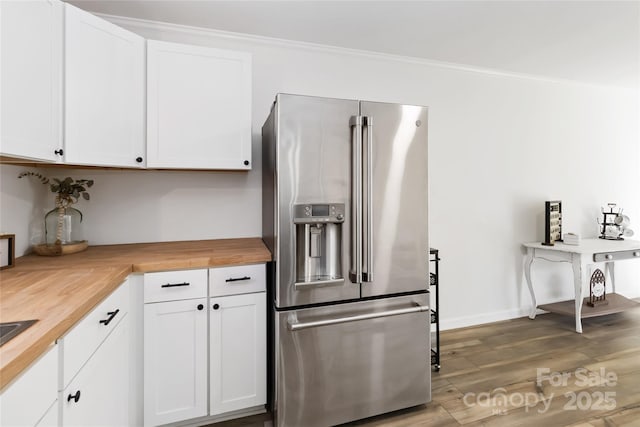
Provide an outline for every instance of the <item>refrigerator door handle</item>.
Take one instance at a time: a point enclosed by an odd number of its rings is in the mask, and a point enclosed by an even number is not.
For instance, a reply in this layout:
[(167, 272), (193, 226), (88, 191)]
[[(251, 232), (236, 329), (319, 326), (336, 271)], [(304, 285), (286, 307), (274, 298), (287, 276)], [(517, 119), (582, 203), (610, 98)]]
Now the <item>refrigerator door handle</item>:
[(403, 315), (428, 311), (429, 307), (428, 306), (416, 305), (416, 306), (408, 308), (392, 310), (381, 312), (376, 312), (333, 319), (321, 320), (303, 323), (288, 321), (288, 329), (295, 332), (301, 330), (316, 327), (320, 327), (352, 322), (392, 316)]
[(363, 271), (363, 282), (373, 282), (373, 181), (373, 129), (372, 116), (364, 116), (363, 124), (367, 131), (366, 162), (366, 197), (367, 201), (366, 206), (366, 211), (362, 217), (366, 222), (363, 228), (364, 232), (364, 252), (365, 259)]
[(362, 281), (362, 138), (363, 120), (362, 116), (353, 116), (350, 120), (350, 125), (352, 129), (352, 180), (351, 203), (351, 255), (350, 278), (351, 282), (360, 284)]

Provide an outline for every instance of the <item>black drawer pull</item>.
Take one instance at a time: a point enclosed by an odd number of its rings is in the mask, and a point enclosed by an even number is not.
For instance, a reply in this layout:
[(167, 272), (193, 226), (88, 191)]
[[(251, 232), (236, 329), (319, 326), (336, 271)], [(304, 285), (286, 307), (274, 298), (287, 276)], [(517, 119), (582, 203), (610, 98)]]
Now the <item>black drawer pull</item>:
[(237, 278), (230, 278), (225, 280), (225, 282), (231, 282), (242, 281), (251, 280), (251, 277), (247, 276), (243, 276), (245, 277)]
[(187, 282), (182, 282), (184, 283), (173, 283), (175, 284), (168, 283), (164, 285), (161, 285), (161, 288), (180, 287), (184, 286), (188, 286), (191, 284)]
[(79, 389), (75, 394), (76, 395), (69, 394), (67, 400), (69, 402), (73, 399), (76, 404), (80, 399), (80, 397), (81, 393)]
[(106, 313), (110, 316), (108, 318), (104, 320), (100, 320), (99, 324), (100, 323), (105, 325), (105, 326), (109, 325), (109, 324), (113, 319), (119, 312), (121, 310), (117, 309), (114, 311)]

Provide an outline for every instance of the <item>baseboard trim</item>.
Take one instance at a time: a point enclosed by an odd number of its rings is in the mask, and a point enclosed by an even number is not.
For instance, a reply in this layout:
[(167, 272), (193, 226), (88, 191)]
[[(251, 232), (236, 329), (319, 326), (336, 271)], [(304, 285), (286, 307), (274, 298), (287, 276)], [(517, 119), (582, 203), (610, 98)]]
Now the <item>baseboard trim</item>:
[[(440, 330), (442, 331), (480, 325), (523, 317), (529, 316), (530, 312), (530, 307), (521, 307), (521, 308), (478, 314), (474, 315), (457, 317), (445, 319), (441, 319)], [(640, 302), (640, 295), (634, 292), (632, 295), (624, 295), (628, 298)], [(547, 313), (547, 311), (537, 309), (537, 315)]]
[[(485, 313), (475, 315), (458, 317), (446, 319), (442, 319), (440, 329), (443, 330), (447, 330), (479, 325), (518, 318), (528, 316), (530, 312), (530, 308), (523, 307), (523, 308), (514, 309)], [(537, 310), (538, 314), (546, 313), (545, 311)]]

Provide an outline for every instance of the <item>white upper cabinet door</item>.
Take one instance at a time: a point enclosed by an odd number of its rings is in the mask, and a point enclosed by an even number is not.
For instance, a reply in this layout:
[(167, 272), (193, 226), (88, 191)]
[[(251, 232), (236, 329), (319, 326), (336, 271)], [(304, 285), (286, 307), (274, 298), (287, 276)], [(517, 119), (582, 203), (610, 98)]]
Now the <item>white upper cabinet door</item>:
[(65, 163), (107, 166), (144, 167), (144, 55), (145, 47), (144, 38), (66, 3), (65, 42)]
[(62, 153), (62, 76), (63, 4), (56, 0), (12, 1), (1, 0), (0, 5), (0, 72), (1, 76), (0, 91), (1, 95), (0, 118), (0, 153), (4, 155), (38, 160), (53, 161), (60, 160), (61, 156), (55, 152)]
[(251, 57), (249, 53), (147, 40), (147, 168), (165, 168), (243, 170), (251, 169)]
[(210, 321), (211, 338), (210, 343), (210, 414), (215, 415), (265, 404), (266, 400), (266, 296), (265, 292), (250, 294), (210, 298)]

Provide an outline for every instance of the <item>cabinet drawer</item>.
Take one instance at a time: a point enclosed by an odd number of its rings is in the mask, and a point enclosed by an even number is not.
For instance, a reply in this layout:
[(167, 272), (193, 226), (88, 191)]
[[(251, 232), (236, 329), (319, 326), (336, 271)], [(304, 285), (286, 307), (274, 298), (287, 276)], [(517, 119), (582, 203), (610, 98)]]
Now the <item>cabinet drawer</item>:
[(234, 295), (266, 291), (265, 268), (265, 264), (251, 265), (214, 268), (210, 269), (210, 296), (217, 296)]
[(129, 290), (128, 281), (126, 281), (83, 319), (66, 335), (61, 339), (62, 373), (62, 388), (66, 387), (72, 379), (109, 334), (129, 311)]
[(47, 353), (33, 364), (0, 395), (0, 426), (35, 426), (55, 401), (57, 397), (58, 347), (54, 346)]
[(144, 302), (147, 303), (200, 298), (207, 297), (207, 270), (190, 270), (150, 273), (144, 274)]
[(619, 251), (610, 252), (604, 253), (597, 253), (593, 255), (594, 262), (600, 262), (617, 261), (627, 259), (640, 258), (640, 250), (636, 249), (635, 250)]

